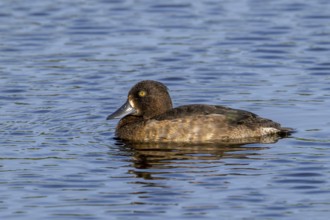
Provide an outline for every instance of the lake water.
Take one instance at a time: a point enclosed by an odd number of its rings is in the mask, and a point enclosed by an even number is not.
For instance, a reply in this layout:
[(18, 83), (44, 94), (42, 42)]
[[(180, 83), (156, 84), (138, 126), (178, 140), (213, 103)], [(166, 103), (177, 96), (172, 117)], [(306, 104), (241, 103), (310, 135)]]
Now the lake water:
[[(0, 219), (167, 219), (329, 219), (330, 213), (330, 2), (326, 0), (305, 1), (299, 0), (278, 0), (274, 1), (246, 0), (229, 1), (225, 0), (190, 1), (186, 0), (155, 1), (149, 0), (102, 0), (92, 1), (82, 0), (24, 1), (0, 1)], [(117, 121), (105, 121), (106, 117), (125, 101), (129, 88), (137, 82), (146, 79), (158, 80), (168, 85), (175, 106), (195, 103), (224, 105), (251, 111), (298, 130), (293, 136), (271, 144), (250, 144), (238, 146), (188, 146), (173, 145), (161, 148), (156, 146), (147, 148), (126, 145), (113, 139)]]

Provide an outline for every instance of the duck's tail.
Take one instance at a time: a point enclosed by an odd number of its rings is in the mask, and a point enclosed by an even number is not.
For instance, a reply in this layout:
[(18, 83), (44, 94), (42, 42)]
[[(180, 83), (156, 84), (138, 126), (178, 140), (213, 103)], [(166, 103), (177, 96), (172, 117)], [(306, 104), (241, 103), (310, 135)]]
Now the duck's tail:
[(292, 133), (296, 132), (293, 128), (283, 127), (281, 127), (279, 132), (278, 134), (282, 137), (287, 137), (291, 135)]

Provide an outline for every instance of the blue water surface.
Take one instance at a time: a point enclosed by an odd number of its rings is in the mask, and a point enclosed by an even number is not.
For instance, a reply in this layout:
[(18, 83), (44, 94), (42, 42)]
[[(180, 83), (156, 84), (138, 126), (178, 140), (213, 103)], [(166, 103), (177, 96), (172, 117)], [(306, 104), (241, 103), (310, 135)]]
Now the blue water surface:
[[(24, 1), (0, 1), (0, 219), (7, 219), (170, 219), (328, 219), (330, 214), (330, 24), (330, 2), (325, 0), (306, 1), (298, 0), (263, 1), (259, 0), (203, 0), (199, 1), (177, 0), (162, 1), (142, 0), (72, 0), (49, 0)], [(129, 88), (137, 82), (145, 79), (159, 80), (168, 86), (175, 106), (194, 103), (223, 105), (247, 110), (279, 122), (284, 126), (295, 128), (297, 132), (292, 136), (272, 144), (254, 144), (230, 146), (188, 146), (172, 145), (165, 147), (152, 146), (148, 147), (130, 146), (113, 139), (117, 121), (105, 121), (106, 117), (125, 101)]]

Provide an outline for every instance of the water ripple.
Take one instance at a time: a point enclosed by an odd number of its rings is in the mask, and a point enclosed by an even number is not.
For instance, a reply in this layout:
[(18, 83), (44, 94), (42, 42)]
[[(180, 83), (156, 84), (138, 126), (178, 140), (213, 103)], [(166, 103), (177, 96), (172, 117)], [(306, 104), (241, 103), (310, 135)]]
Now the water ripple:
[[(329, 215), (329, 99), (329, 32), (329, 5), (322, 0), (305, 2), (272, 1), (265, 5), (263, 1), (197, 1), (173, 0), (162, 3), (148, 0), (144, 2), (111, 0), (87, 1), (2, 1), (0, 16), (1, 50), (0, 63), (0, 146), (1, 150), (0, 165), (0, 218), (59, 219), (105, 219), (114, 218), (163, 219), (167, 218), (226, 219), (273, 219), (277, 218), (296, 219), (327, 219)], [(276, 143), (226, 146), (132, 146), (113, 139), (117, 121), (105, 121), (106, 116), (115, 110), (127, 97), (127, 92), (132, 85), (143, 79), (161, 80), (170, 90), (175, 106), (194, 103), (219, 104), (254, 112), (297, 130), (293, 137), (280, 140)]]

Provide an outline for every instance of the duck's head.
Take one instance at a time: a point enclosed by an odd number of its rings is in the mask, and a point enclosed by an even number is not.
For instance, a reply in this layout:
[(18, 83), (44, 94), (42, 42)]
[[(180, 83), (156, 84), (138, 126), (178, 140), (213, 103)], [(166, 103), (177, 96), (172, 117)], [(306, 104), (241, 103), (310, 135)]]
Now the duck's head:
[(108, 120), (116, 118), (120, 118), (127, 115), (133, 115), (143, 117), (144, 119), (148, 119), (161, 114), (167, 111), (172, 108), (172, 102), (166, 86), (159, 82), (150, 80), (146, 80), (138, 83), (132, 87), (128, 94), (128, 98), (125, 104), (123, 105), (116, 111), (107, 117), (107, 121)]

